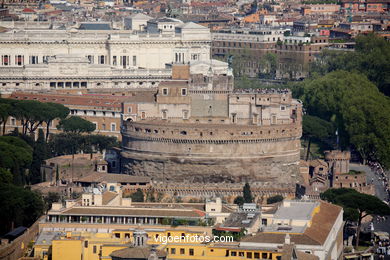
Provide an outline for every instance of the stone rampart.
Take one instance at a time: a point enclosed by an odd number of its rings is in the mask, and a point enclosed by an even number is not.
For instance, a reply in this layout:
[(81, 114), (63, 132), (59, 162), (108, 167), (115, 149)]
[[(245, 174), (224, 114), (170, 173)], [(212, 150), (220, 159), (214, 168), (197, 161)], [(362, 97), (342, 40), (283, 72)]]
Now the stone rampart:
[(224, 125), (210, 124), (170, 123), (162, 120), (125, 122), (122, 131), (123, 140), (122, 163), (122, 168), (125, 173), (136, 175), (146, 175), (157, 181), (171, 181), (187, 183), (208, 183), (219, 182), (233, 183), (237, 182), (266, 183), (275, 187), (282, 185), (294, 186), (299, 179), (299, 157), (301, 129), (299, 122), (293, 124), (265, 126), (228, 124)]

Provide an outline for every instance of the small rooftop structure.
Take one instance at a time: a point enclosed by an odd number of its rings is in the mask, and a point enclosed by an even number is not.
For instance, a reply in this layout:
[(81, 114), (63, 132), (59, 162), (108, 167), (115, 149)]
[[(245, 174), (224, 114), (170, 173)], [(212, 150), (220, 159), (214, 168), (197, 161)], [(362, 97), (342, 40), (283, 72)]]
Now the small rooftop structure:
[(108, 23), (81, 23), (79, 29), (80, 30), (111, 30), (111, 25)]

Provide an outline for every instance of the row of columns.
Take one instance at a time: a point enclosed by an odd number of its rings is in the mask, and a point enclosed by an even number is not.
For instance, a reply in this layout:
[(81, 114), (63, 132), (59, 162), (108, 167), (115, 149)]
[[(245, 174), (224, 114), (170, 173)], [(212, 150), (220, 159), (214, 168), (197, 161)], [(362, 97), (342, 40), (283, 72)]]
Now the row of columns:
[(118, 217), (112, 216), (75, 216), (53, 215), (46, 215), (46, 222), (57, 223), (78, 223), (101, 224), (140, 224), (157, 225), (161, 222), (158, 217), (132, 217), (116, 216)]

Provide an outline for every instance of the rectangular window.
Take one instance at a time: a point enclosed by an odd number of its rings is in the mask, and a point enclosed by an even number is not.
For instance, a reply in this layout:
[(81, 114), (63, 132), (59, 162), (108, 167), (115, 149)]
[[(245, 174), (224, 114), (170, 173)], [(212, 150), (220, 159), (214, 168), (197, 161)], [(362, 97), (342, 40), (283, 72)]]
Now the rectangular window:
[(162, 112), (162, 119), (166, 120), (167, 118), (167, 112), (168, 111), (164, 110)]
[(199, 56), (201, 55), (198, 54), (192, 54), (191, 57), (192, 60), (199, 60)]
[(11, 125), (14, 126), (16, 125), (16, 120), (17, 119), (13, 118), (11, 120)]
[(176, 249), (175, 248), (171, 248), (171, 254), (176, 254)]
[(123, 67), (124, 68), (128, 67), (127, 66), (127, 61), (126, 56), (121, 56), (121, 64)]
[(84, 241), (84, 247), (87, 248), (88, 248), (88, 241), (86, 241), (88, 240)]
[(237, 256), (237, 252), (236, 251), (232, 251), (231, 254), (231, 256)]
[(189, 255), (192, 256), (194, 255), (194, 249), (189, 249)]
[(255, 251), (254, 256), (255, 259), (260, 259), (260, 253), (256, 253)]
[(186, 88), (182, 88), (181, 90), (181, 94), (182, 96), (186, 96), (187, 94), (187, 89)]
[(50, 86), (51, 88), (55, 88), (56, 86), (56, 82), (50, 82)]
[(111, 131), (116, 131), (116, 125), (117, 124), (113, 123), (111, 125)]
[(105, 56), (104, 55), (100, 55), (99, 58), (99, 64), (105, 64)]
[(247, 258), (251, 259), (252, 257), (252, 252), (247, 252)]
[(30, 64), (38, 64), (38, 56), (30, 56)]
[(180, 254), (183, 255), (185, 254), (185, 249), (184, 248), (180, 248)]
[(277, 122), (276, 115), (272, 115), (271, 120), (271, 124), (276, 124)]
[(133, 56), (133, 66), (137, 66), (137, 57), (135, 56)]
[(163, 88), (162, 91), (164, 96), (167, 96), (168, 94), (168, 88)]
[(2, 65), (5, 66), (9, 66), (10, 64), (10, 56), (8, 55), (2, 55)]
[(183, 119), (188, 119), (188, 110), (183, 110)]
[(92, 64), (94, 63), (94, 56), (92, 55), (88, 55), (87, 57), (91, 65)]
[(106, 130), (106, 125), (104, 124), (102, 124), (102, 130)]
[(16, 55), (15, 57), (15, 61), (16, 65), (20, 66), (24, 65), (24, 56), (22, 55)]
[(128, 107), (128, 113), (132, 113), (132, 107)]
[(96, 254), (97, 252), (97, 248), (95, 244), (93, 247), (93, 254)]
[(117, 56), (113, 56), (113, 66), (116, 66), (117, 64)]

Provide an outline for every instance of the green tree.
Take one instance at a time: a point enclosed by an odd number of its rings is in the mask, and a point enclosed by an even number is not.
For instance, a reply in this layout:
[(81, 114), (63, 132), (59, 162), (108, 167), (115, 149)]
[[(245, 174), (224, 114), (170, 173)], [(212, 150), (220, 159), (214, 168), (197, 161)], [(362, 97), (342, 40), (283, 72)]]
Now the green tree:
[(253, 198), (251, 190), (249, 183), (245, 183), (244, 187), (243, 188), (243, 194), (244, 202), (247, 203), (251, 203), (253, 202)]
[(341, 189), (330, 189), (325, 192), (321, 194), (321, 198), (335, 204), (342, 206), (344, 210), (344, 219), (350, 221), (357, 222), (356, 247), (359, 245), (359, 239), (361, 226), (361, 222), (363, 218), (369, 215), (377, 215), (381, 216), (390, 215), (390, 207), (378, 198), (375, 196), (360, 193), (353, 189), (339, 188)]
[(45, 112), (47, 108), (46, 104), (33, 100), (23, 100), (15, 103), (13, 109), (13, 113), (16, 118), (21, 121), (22, 127), (22, 133), (25, 134), (30, 133), (34, 133), (37, 128), (41, 125), (45, 119)]
[(309, 159), (310, 149), (312, 139), (314, 139), (321, 142), (328, 138), (332, 136), (334, 132), (332, 123), (315, 116), (305, 115), (304, 115), (302, 120), (303, 136), (307, 141), (308, 145), (307, 148), (306, 160), (308, 160)]
[(281, 195), (274, 195), (276, 196), (272, 196), (268, 198), (267, 199), (267, 204), (271, 204), (279, 202), (284, 200), (283, 196)]
[(67, 117), (69, 113), (69, 109), (63, 105), (61, 104), (56, 103), (52, 103), (48, 102), (50, 103), (46, 103), (47, 109), (44, 111), (45, 115), (44, 121), (46, 124), (46, 134), (45, 139), (47, 143), (49, 137), (50, 131), (50, 125), (52, 124), (53, 120), (58, 119), (62, 120), (66, 118)]
[(269, 78), (274, 79), (276, 76), (277, 67), (278, 59), (277, 55), (273, 53), (266, 53), (265, 55), (260, 58), (260, 62), (261, 71), (259, 76), (262, 78)]
[(2, 134), (5, 135), (5, 129), (7, 121), (10, 115), (11, 115), (12, 107), (11, 105), (3, 103), (0, 103), (0, 126), (1, 124), (3, 125), (2, 130)]
[(390, 99), (379, 92), (376, 86), (369, 81), (364, 75), (345, 71), (334, 71), (323, 76), (317, 77), (307, 80), (302, 84), (301, 99), (305, 105), (306, 110), (309, 115), (316, 116), (328, 122), (332, 121), (339, 134), (340, 140), (340, 147), (343, 149), (353, 145), (364, 159), (368, 159), (377, 160), (384, 164), (386, 168), (390, 167)]
[(2, 168), (0, 168), (0, 183), (7, 184), (11, 184), (13, 182), (13, 178), (12, 174), (9, 170)]
[(30, 180), (32, 184), (35, 184), (43, 181), (42, 178), (41, 170), (41, 166), (44, 160), (47, 159), (47, 149), (43, 130), (39, 128), (38, 134), (38, 138), (34, 145), (33, 150), (33, 154), (32, 161), (30, 169)]
[(143, 191), (139, 188), (132, 194), (130, 195), (132, 196), (130, 196), (133, 202), (144, 202), (144, 196)]
[(93, 132), (96, 128), (94, 124), (89, 121), (77, 116), (72, 116), (68, 118), (61, 120), (57, 126), (57, 129), (61, 130), (68, 133), (78, 133), (76, 134), (84, 133), (88, 133)]
[(16, 186), (12, 184), (8, 184), (0, 183), (0, 236), (8, 232), (13, 228), (19, 226), (24, 226), (29, 227), (42, 215), (43, 211), (43, 201), (41, 196), (37, 193), (19, 186)]
[(156, 202), (156, 199), (154, 195), (155, 194), (155, 190), (153, 188), (149, 190), (148, 190), (146, 194), (146, 201), (151, 202)]
[(59, 177), (59, 167), (57, 163), (56, 168), (56, 176), (55, 174), (56, 185), (58, 185)]
[(26, 142), (21, 139), (17, 137), (9, 136), (0, 136), (0, 167), (12, 173), (13, 175), (15, 185), (16, 184), (23, 184), (25, 180), (25, 170), (29, 168), (32, 160), (32, 149)]
[(356, 39), (355, 52), (348, 52), (324, 51), (318, 58), (311, 68), (311, 73), (314, 74), (318, 73), (324, 75), (327, 73), (338, 70), (344, 70), (352, 72), (356, 71), (364, 75), (377, 86), (379, 90), (389, 97), (390, 93), (390, 43), (383, 38), (372, 33), (367, 35), (359, 35)]
[(235, 198), (234, 203), (235, 204), (240, 205), (238, 206), (242, 206), (245, 202), (244, 198), (241, 196), (239, 196)]

